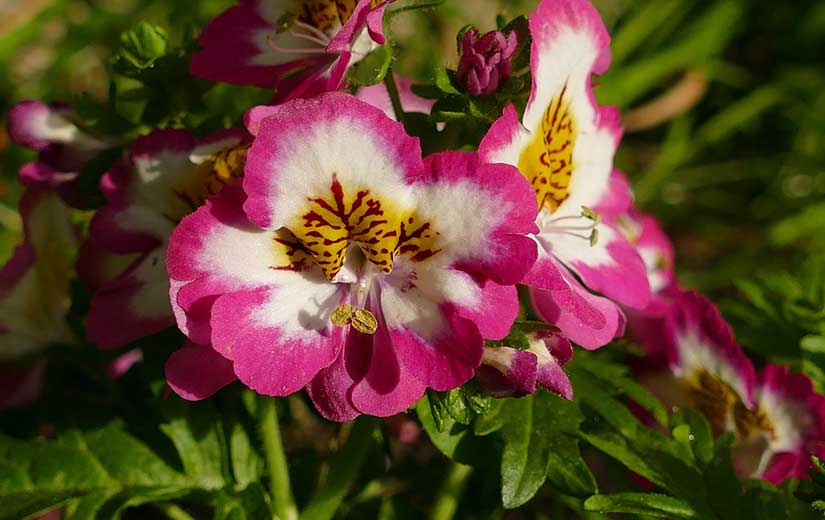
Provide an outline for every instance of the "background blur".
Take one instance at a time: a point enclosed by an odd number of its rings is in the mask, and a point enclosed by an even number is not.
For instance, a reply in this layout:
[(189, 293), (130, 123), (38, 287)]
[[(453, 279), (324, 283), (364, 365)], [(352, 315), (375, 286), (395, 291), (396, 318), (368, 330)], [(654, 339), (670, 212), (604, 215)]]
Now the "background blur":
[[(762, 0), (596, 0), (613, 36), (613, 68), (600, 80), (599, 101), (622, 107), (627, 131), (616, 163), (632, 178), (640, 206), (658, 216), (675, 241), (680, 280), (717, 298), (750, 353), (784, 357), (810, 372), (825, 355), (825, 341), (802, 341), (807, 335), (824, 333), (825, 309), (825, 3), (819, 0), (770, 1)], [(28, 98), (77, 101), (107, 99), (109, 58), (122, 33), (142, 19), (165, 26), (173, 43), (191, 40), (206, 21), (233, 2), (226, 0), (0, 0), (0, 121), (14, 102)], [(424, 82), (433, 67), (456, 64), (455, 34), (464, 24), (473, 23), (483, 30), (494, 28), (497, 12), (510, 17), (530, 11), (535, 1), (449, 0), (437, 9), (396, 17), (392, 30), (403, 60), (395, 68)], [(29, 152), (10, 145), (4, 131), (0, 133), (0, 264), (19, 241), (20, 223), (15, 210), (21, 187), (15, 182), (18, 166), (30, 158)]]

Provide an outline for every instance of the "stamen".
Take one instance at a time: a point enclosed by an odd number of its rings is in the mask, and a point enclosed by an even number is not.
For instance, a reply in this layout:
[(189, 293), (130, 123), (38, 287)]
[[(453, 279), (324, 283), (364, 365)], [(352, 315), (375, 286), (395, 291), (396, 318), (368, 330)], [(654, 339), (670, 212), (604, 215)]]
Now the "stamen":
[(597, 222), (601, 221), (602, 215), (585, 206), (581, 206), (581, 216), (590, 220)]
[(300, 33), (291, 30), (286, 34), (288, 34), (298, 39), (302, 39), (318, 45), (321, 47), (326, 47), (328, 44), (328, 38), (326, 41), (320, 39), (316, 36), (308, 34)]
[(377, 331), (378, 323), (376, 318), (373, 313), (366, 309), (357, 309), (354, 313), (351, 319), (351, 323), (355, 330), (364, 334), (373, 335)]
[(329, 41), (329, 36), (325, 33), (319, 29), (298, 19), (295, 20), (294, 25), (307, 31), (312, 33), (320, 39), (324, 40)]
[(350, 325), (357, 331), (369, 335), (375, 334), (378, 327), (378, 323), (374, 314), (370, 311), (364, 308), (355, 308), (347, 304), (342, 304), (334, 310), (330, 317), (331, 322), (338, 327), (342, 327)]
[(279, 33), (285, 32), (298, 23), (300, 23), (298, 19), (298, 15), (291, 12), (287, 12), (277, 20), (276, 25), (276, 32)]
[(349, 324), (354, 313), (354, 308), (347, 304), (342, 304), (333, 311), (330, 317), (332, 324), (338, 327), (342, 327)]
[(277, 52), (281, 52), (287, 54), (318, 54), (324, 50), (316, 47), (314, 48), (286, 48), (275, 44), (273, 36), (268, 34), (267, 39), (267, 43), (271, 49)]

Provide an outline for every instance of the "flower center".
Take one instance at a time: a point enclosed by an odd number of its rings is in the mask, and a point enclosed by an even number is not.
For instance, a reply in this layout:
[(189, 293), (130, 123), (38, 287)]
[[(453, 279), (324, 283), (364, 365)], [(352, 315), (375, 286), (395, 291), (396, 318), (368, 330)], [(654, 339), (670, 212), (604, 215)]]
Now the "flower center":
[(325, 33), (332, 31), (345, 24), (351, 16), (357, 3), (357, 0), (303, 0), (299, 20), (308, 24)]
[(333, 281), (344, 265), (351, 245), (359, 247), (357, 253), (384, 273), (391, 273), (396, 255), (403, 255), (415, 262), (425, 261), (440, 252), (436, 244), (438, 233), (433, 230), (431, 224), (417, 218), (414, 211), (402, 208), (373, 193), (368, 189), (346, 190), (334, 174), (329, 193), (321, 196), (307, 198), (308, 207), (288, 230), (280, 230), (275, 239), (285, 264), (279, 268), (302, 269), (307, 267), (306, 261), (311, 258), (321, 269), (328, 280)]
[[(718, 435), (729, 430), (728, 420), (734, 408), (741, 400), (733, 388), (704, 369), (699, 369), (694, 376), (688, 383), (688, 394), (691, 404), (708, 418), (714, 434)], [(743, 409), (747, 407), (742, 404)]]
[(775, 439), (776, 435), (773, 425), (763, 409), (759, 408), (752, 410), (748, 408), (740, 401), (735, 404), (734, 411), (734, 417), (738, 435), (742, 439), (747, 440), (753, 436), (762, 433), (766, 434), (768, 438)]
[(530, 144), (522, 151), (518, 165), (519, 169), (531, 184), (536, 194), (539, 210), (546, 209), (552, 213), (569, 197), (569, 186), (573, 170), (573, 154), (577, 132), (577, 127), (571, 111), (570, 102), (566, 97), (567, 89), (566, 84), (558, 96), (554, 97), (545, 111), (539, 128)]
[(227, 148), (212, 155), (198, 165), (193, 174), (186, 178), (172, 189), (174, 200), (170, 207), (173, 208), (172, 214), (167, 214), (166, 217), (176, 222), (202, 205), (209, 198), (219, 193), (224, 187), (243, 175), (247, 152), (250, 146), (249, 144), (242, 144)]

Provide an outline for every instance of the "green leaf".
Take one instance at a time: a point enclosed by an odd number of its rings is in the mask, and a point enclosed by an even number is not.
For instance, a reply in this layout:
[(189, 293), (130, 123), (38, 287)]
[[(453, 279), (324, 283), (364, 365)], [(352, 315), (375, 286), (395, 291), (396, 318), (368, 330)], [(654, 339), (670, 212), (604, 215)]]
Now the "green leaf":
[(462, 94), (457, 85), (454, 71), (447, 69), (440, 68), (435, 71), (435, 84), (438, 89), (445, 94), (462, 95)]
[(249, 434), (243, 426), (238, 423), (233, 423), (229, 435), (229, 441), (230, 459), (232, 470), (235, 480), (239, 486), (244, 487), (254, 482), (259, 481), (263, 473), (263, 462), (261, 458), (253, 448), (251, 443)]
[(600, 387), (611, 394), (622, 394), (627, 396), (652, 415), (657, 422), (662, 425), (668, 425), (668, 412), (658, 399), (632, 377), (627, 366), (601, 359), (589, 353), (583, 352), (577, 355), (573, 366), (574, 370), (585, 371), (593, 378), (598, 379)]
[(199, 488), (217, 488), (222, 486), (226, 480), (225, 463), (228, 454), (224, 452), (225, 441), (222, 430), (217, 422), (214, 408), (208, 403), (198, 403), (194, 405), (175, 400), (177, 416), (167, 423), (160, 425), (160, 429), (166, 434), (175, 446), (182, 461), (185, 473), (196, 479)]
[(429, 402), (432, 408), (432, 414), (436, 427), (442, 432), (449, 418), (463, 425), (469, 425), (475, 417), (485, 414), (491, 409), (493, 398), (484, 393), (477, 382), (473, 380), (460, 387), (447, 392), (428, 391)]
[(674, 427), (674, 437), (676, 437), (675, 428), (686, 427), (684, 438), (679, 441), (686, 443), (690, 448), (696, 459), (705, 464), (709, 464), (714, 455), (714, 447), (713, 436), (708, 421), (699, 413), (689, 408), (682, 407), (675, 413), (671, 419), (671, 423)]
[(666, 495), (649, 493), (618, 493), (609, 495), (595, 495), (587, 499), (584, 503), (584, 510), (602, 513), (628, 513), (653, 516), (659, 518), (671, 518), (689, 520), (697, 520), (703, 518), (699, 515), (687, 504), (682, 501)]
[(445, 3), (447, 0), (414, 0), (411, 4), (388, 11), (385, 16), (387, 19), (391, 19), (395, 16), (404, 12), (413, 11), (424, 9), (431, 9), (439, 6)]
[(472, 427), (458, 423), (452, 417), (444, 418), (443, 429), (439, 430), (436, 426), (428, 396), (426, 393), (416, 404), (415, 409), (422, 426), (437, 449), (449, 458), (461, 463), (476, 466), (487, 466), (492, 464), (496, 459), (497, 450), (493, 441), (487, 437), (478, 437), (473, 434)]
[(499, 432), (504, 444), (501, 463), (502, 499), (505, 508), (517, 508), (531, 499), (546, 480), (549, 474), (554, 483), (563, 493), (578, 496), (588, 496), (596, 491), (595, 479), (581, 457), (576, 439), (572, 437), (581, 421), (581, 416), (575, 405), (541, 389), (532, 396), (509, 400), (503, 407), (503, 424)]
[(140, 22), (134, 29), (121, 34), (121, 48), (115, 59), (115, 63), (123, 69), (129, 66), (139, 69), (144, 69), (150, 67), (161, 57), (166, 54), (168, 45), (168, 36), (165, 30), (161, 27), (144, 22)]
[(505, 417), (502, 413), (505, 406), (509, 401), (505, 399), (494, 399), (488, 412), (477, 417), (473, 423), (473, 431), (475, 435), (480, 436), (488, 435), (497, 431), (503, 426)]
[[(78, 431), (69, 431), (54, 441), (39, 441), (26, 442), (0, 436), (0, 500), (0, 518), (20, 518), (48, 509), (69, 499), (94, 494), (93, 503), (82, 504), (87, 511), (102, 505), (104, 498), (119, 494), (127, 498), (160, 491), (177, 493), (187, 487), (186, 479), (144, 444), (123, 430), (121, 425), (114, 423), (85, 434)], [(88, 518), (92, 514), (83, 512)]]
[(774, 223), (770, 231), (770, 241), (777, 246), (786, 247), (795, 243), (808, 244), (815, 246), (820, 246), (825, 243), (821, 234), (821, 223), (825, 218), (825, 203), (820, 203), (807, 206), (799, 212)]
[(238, 491), (227, 489), (214, 494), (211, 501), (214, 509), (213, 520), (256, 520), (266, 518), (274, 518), (268, 495), (260, 483), (255, 482)]
[(347, 72), (346, 77), (347, 83), (353, 86), (367, 86), (374, 85), (381, 82), (388, 72), (392, 59), (392, 52), (389, 44), (377, 48), (371, 52), (366, 56), (352, 65)]
[(377, 430), (377, 424), (373, 418), (363, 416), (355, 421), (344, 446), (332, 461), (324, 483), (318, 490), (301, 514), (301, 518), (307, 520), (327, 520), (333, 518), (361, 467), (371, 446), (374, 445), (374, 435)]

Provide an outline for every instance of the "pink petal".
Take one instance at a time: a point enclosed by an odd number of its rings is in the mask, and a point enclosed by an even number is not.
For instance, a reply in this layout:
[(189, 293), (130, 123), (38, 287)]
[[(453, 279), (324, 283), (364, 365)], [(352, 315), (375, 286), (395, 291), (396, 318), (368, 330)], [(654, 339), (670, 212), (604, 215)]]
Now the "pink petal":
[(207, 346), (186, 346), (172, 353), (165, 366), (167, 382), (174, 392), (184, 399), (192, 401), (198, 401), (209, 397), (222, 388), (237, 380), (232, 368), (232, 362), (222, 356)]
[(563, 334), (577, 344), (588, 349), (596, 349), (608, 343), (614, 338), (623, 335), (625, 320), (618, 306), (609, 300), (591, 293), (581, 286), (569, 272), (554, 259), (546, 256), (538, 260), (523, 282), (530, 287), (530, 296), (536, 313), (545, 321), (559, 328)]

